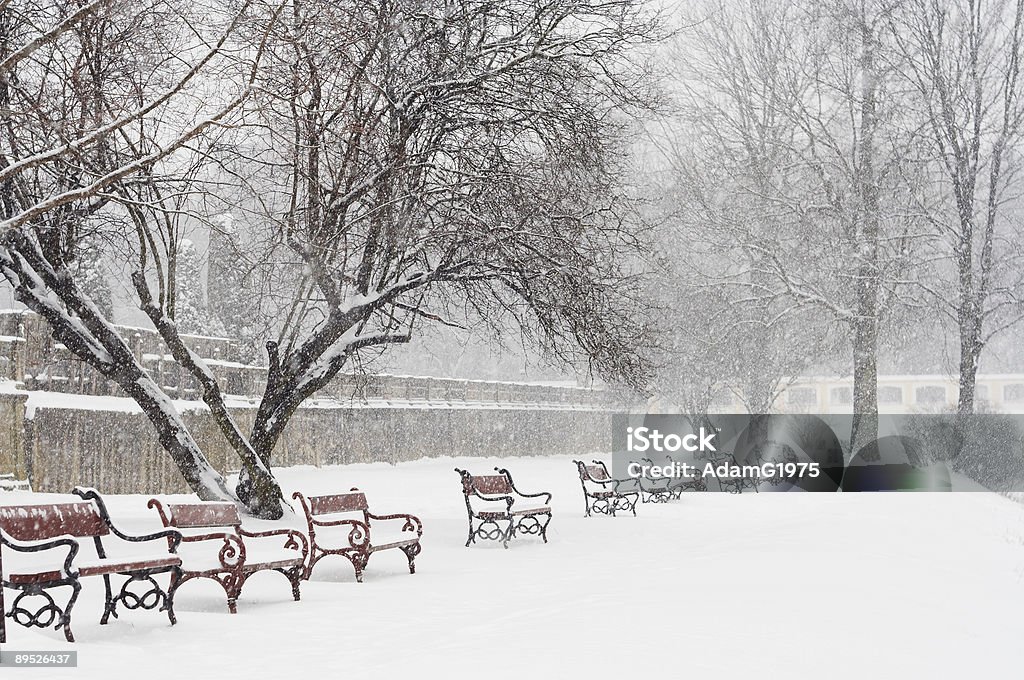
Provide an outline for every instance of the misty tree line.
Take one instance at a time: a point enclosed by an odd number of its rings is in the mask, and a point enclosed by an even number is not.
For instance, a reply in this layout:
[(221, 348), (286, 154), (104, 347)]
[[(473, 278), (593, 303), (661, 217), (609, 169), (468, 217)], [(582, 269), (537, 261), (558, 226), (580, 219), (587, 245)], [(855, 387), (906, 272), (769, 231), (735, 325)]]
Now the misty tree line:
[(1022, 286), (1020, 208), (1021, 133), (1024, 114), (1020, 72), (1023, 3), (1018, 0), (739, 0), (706, 4), (672, 46), (671, 59), (676, 110), (651, 133), (664, 164), (652, 176), (663, 195), (656, 289), (664, 304), (667, 328), (679, 314), (685, 319), (664, 351), (693, 357), (661, 378), (682, 405), (702, 413), (724, 383), (733, 387), (753, 413), (767, 412), (791, 378), (812, 371), (853, 373), (854, 450), (876, 438), (878, 357), (886, 351), (909, 354), (936, 353), (935, 337), (949, 331), (955, 338), (959, 379), (958, 414), (973, 413), (978, 364), (993, 337), (1020, 327)]

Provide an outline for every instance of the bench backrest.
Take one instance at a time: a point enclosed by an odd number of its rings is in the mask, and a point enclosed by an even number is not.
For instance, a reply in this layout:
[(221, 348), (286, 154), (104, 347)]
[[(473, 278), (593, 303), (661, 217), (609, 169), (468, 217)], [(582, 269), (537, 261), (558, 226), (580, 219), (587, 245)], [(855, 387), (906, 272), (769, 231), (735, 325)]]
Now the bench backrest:
[(482, 495), (501, 495), (513, 493), (513, 491), (510, 481), (506, 475), (482, 475), (482, 476), (469, 476), (472, 487), (478, 493)]
[(177, 528), (207, 528), (228, 526), (237, 528), (242, 524), (236, 506), (230, 503), (205, 502), (192, 504), (167, 504), (167, 517), (165, 521), (165, 525)]
[(349, 512), (362, 512), (368, 509), (366, 497), (363, 492), (349, 492), (347, 493), (308, 497), (309, 511), (312, 516)]
[(108, 526), (93, 504), (88, 502), (35, 505), (0, 506), (0, 529), (15, 540), (22, 541), (45, 540), (64, 535), (68, 535), (78, 538), (104, 536), (109, 534)]
[(596, 481), (604, 481), (610, 479), (604, 467), (599, 465), (587, 465), (585, 467), (586, 471), (590, 478)]

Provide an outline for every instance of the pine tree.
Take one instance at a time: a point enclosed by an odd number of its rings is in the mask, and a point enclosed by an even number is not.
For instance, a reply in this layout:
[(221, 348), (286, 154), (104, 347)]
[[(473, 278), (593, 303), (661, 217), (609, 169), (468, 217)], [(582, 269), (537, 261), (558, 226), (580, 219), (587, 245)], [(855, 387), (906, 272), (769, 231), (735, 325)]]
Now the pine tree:
[(90, 235), (83, 238), (77, 245), (77, 270), (79, 285), (85, 293), (96, 305), (106, 319), (113, 321), (113, 306), (111, 290), (106, 277), (100, 239), (94, 235)]
[(202, 282), (202, 263), (196, 248), (191, 240), (183, 239), (180, 244), (177, 255), (176, 276), (175, 320), (181, 332), (189, 334), (203, 334), (208, 332), (209, 324), (208, 312), (203, 297)]
[(217, 225), (211, 232), (210, 241), (208, 283), (210, 319), (222, 335), (238, 341), (242, 361), (251, 361), (256, 358), (253, 321), (256, 315), (255, 294), (253, 282), (247, 272), (238, 242), (237, 234), (229, 214), (224, 214), (216, 219)]

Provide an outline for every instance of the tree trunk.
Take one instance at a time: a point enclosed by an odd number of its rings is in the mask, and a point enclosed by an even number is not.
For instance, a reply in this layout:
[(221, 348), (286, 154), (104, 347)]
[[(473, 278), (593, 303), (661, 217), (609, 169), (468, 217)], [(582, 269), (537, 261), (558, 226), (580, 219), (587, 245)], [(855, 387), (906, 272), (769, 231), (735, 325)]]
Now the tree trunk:
[(867, 318), (858, 320), (854, 328), (854, 358), (853, 419), (851, 435), (851, 451), (855, 453), (863, 447), (877, 440), (877, 416), (878, 412), (877, 399), (877, 324), (875, 318)]
[(858, 261), (855, 286), (856, 302), (856, 317), (853, 323), (854, 379), (853, 400), (853, 422), (851, 436), (851, 448), (854, 453), (877, 438), (877, 362), (879, 277), (878, 273), (879, 203), (877, 180), (874, 168), (874, 136), (876, 125), (876, 78), (874, 58), (874, 34), (863, 12), (861, 22), (862, 55), (861, 62), (860, 142), (858, 152), (860, 167), (859, 190), (861, 206), (856, 235)]
[(241, 460), (239, 480), (236, 490), (239, 499), (254, 516), (266, 519), (279, 519), (283, 514), (281, 490), (270, 469), (269, 460), (261, 461), (247, 439), (242, 433), (226, 406), (219, 384), (204, 362), (183, 341), (177, 326), (153, 300), (144, 272), (136, 270), (131, 277), (139, 297), (141, 310), (147, 314), (175, 360), (190, 372), (202, 387), (202, 397), (220, 431)]
[(125, 341), (79, 288), (64, 265), (52, 266), (45, 256), (40, 242), (30, 233), (9, 230), (0, 249), (1, 273), (13, 287), (16, 299), (43, 317), (50, 326), (53, 337), (80, 359), (117, 384), (138, 403), (157, 431), (159, 441), (172, 458), (189, 487), (204, 500), (234, 501), (222, 475), (213, 468), (167, 396), (144, 370)]
[(980, 335), (980, 320), (975, 312), (974, 305), (965, 305), (961, 302), (959, 318), (960, 344), (959, 387), (957, 413), (961, 415), (968, 415), (973, 413), (976, 394), (976, 381), (980, 357), (983, 346)]
[(130, 371), (128, 375), (115, 379), (125, 392), (137, 402), (156, 429), (160, 443), (172, 458), (190, 488), (203, 500), (210, 500), (235, 502), (222, 475), (210, 464), (180, 416), (170, 404), (169, 400), (156, 383), (142, 371)]

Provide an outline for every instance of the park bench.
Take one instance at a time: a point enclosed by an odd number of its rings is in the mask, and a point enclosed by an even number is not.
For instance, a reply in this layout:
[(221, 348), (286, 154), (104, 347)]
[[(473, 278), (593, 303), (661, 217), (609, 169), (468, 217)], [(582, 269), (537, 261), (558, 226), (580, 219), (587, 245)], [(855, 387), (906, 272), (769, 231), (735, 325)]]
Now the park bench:
[[(643, 503), (665, 503), (674, 498), (678, 497), (670, 487), (672, 479), (668, 477), (664, 477), (654, 478), (644, 475), (637, 478), (637, 482), (640, 492), (640, 498)], [(639, 464), (653, 466), (654, 462), (648, 458), (643, 458)]]
[[(592, 513), (615, 516), (618, 510), (630, 510), (636, 517), (636, 505), (639, 495), (637, 481), (632, 479), (621, 480), (613, 479), (602, 461), (594, 460), (590, 466), (581, 461), (573, 461), (577, 466), (585, 501), (585, 516), (590, 517)], [(623, 491), (623, 485), (632, 485), (633, 491)]]
[[(91, 489), (74, 489), (83, 502), (0, 506), (0, 642), (6, 642), (5, 618), (9, 618), (25, 627), (62, 628), (67, 641), (74, 642), (71, 626), (71, 614), (81, 588), (80, 578), (102, 575), (105, 587), (105, 604), (100, 623), (105, 625), (111, 616), (118, 617), (116, 608), (119, 603), (129, 610), (141, 609), (166, 611), (172, 626), (176, 621), (173, 606), (174, 593), (181, 577), (180, 558), (175, 553), (181, 538), (176, 530), (167, 530), (140, 536), (123, 533), (113, 524), (99, 495)], [(60, 588), (71, 588), (70, 596), (62, 608), (49, 592)], [(19, 591), (8, 614), (5, 608), (3, 588)], [(159, 540), (159, 545), (139, 548), (133, 554), (123, 553), (126, 545)], [(84, 539), (92, 539), (95, 555), (79, 554)], [(168, 589), (162, 589), (153, 576), (164, 573), (170, 574)], [(126, 578), (115, 596), (110, 579), (115, 575)], [(120, 541), (103, 542), (111, 533)], [(149, 587), (139, 593), (139, 582)], [(3, 560), (5, 551), (9, 557), (5, 567)], [(114, 547), (117, 555), (107, 552)]]
[[(552, 515), (550, 506), (551, 494), (547, 492), (524, 494), (515, 487), (509, 470), (496, 468), (497, 475), (474, 476), (467, 471), (456, 468), (456, 472), (460, 474), (469, 522), (467, 547), (478, 539), (489, 540), (501, 540), (506, 549), (510, 540), (519, 534), (538, 535), (547, 543), (546, 531)], [(528, 502), (524, 508), (521, 499), (534, 499), (544, 497), (543, 505), (536, 505)], [(474, 501), (481, 505), (482, 509), (474, 508)]]
[(234, 504), (225, 502), (163, 503), (153, 497), (147, 507), (156, 509), (164, 526), (173, 528), (181, 532), (182, 575), (178, 587), (192, 579), (207, 578), (216, 582), (225, 590), (229, 610), (233, 615), (237, 610), (236, 604), (246, 580), (259, 571), (275, 571), (284, 575), (291, 582), (293, 599), (300, 600), (299, 584), (303, 575), (308, 546), (305, 536), (293, 529), (277, 529), (265, 531), (248, 531), (242, 528), (240, 516)]
[[(670, 478), (667, 485), (670, 496), (670, 498), (675, 500), (680, 499), (683, 492), (687, 490), (700, 491), (707, 491), (707, 485), (698, 469), (698, 473), (692, 478), (682, 477), (684, 476)], [(677, 462), (668, 454), (666, 457), (667, 463), (671, 465)]]
[[(308, 579), (317, 562), (330, 554), (346, 558), (353, 566), (357, 582), (362, 582), (362, 575), (371, 554), (396, 548), (405, 554), (411, 574), (415, 573), (415, 559), (421, 550), (422, 523), (417, 517), (403, 513), (376, 515), (369, 511), (365, 494), (356, 488), (346, 493), (306, 497), (298, 491), (293, 494), (293, 499), (299, 500), (306, 516), (310, 545), (309, 557), (305, 569), (304, 578)], [(373, 535), (379, 536), (384, 532), (385, 540), (375, 541)], [(395, 524), (395, 520), (404, 522), (399, 529)], [(393, 530), (388, 533), (380, 527), (389, 527)]]

